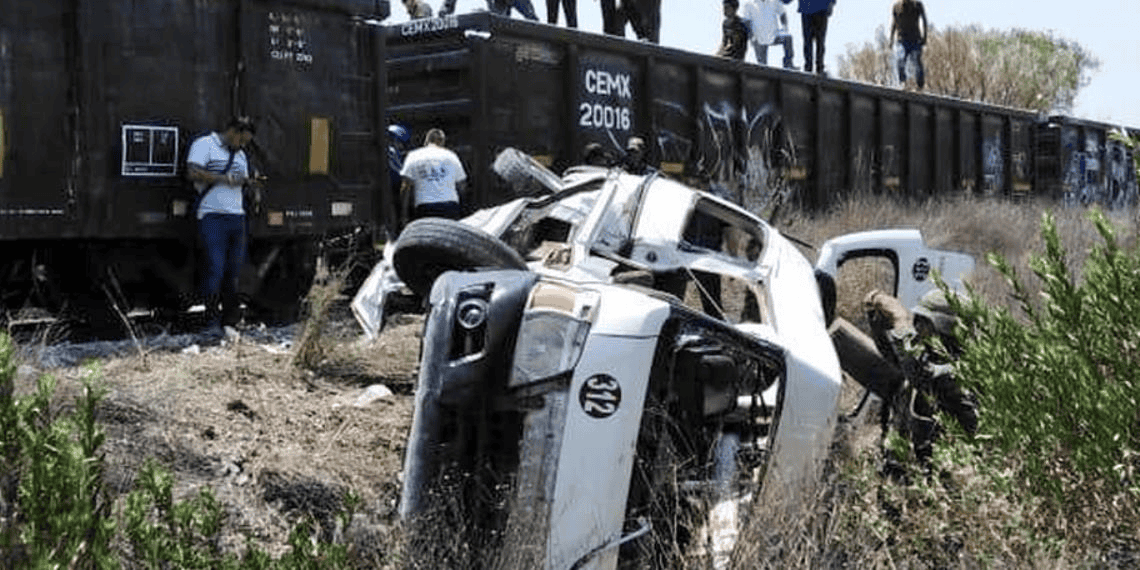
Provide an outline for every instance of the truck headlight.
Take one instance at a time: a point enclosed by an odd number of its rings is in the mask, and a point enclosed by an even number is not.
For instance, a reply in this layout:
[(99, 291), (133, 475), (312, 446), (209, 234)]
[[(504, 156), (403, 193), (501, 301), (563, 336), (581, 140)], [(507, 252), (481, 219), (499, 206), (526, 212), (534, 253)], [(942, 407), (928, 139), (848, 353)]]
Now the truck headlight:
[(590, 327), (597, 313), (599, 296), (595, 291), (579, 289), (561, 283), (545, 281), (539, 283), (533, 288), (520, 325), (514, 353), (514, 364), (508, 386), (515, 387), (529, 384), (553, 377), (573, 369), (581, 355)]

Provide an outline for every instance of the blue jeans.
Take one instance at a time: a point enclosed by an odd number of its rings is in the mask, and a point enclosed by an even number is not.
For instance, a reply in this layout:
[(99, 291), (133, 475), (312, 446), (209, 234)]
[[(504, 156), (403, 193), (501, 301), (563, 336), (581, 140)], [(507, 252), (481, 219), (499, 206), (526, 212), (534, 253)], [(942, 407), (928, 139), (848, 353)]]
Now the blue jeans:
[(794, 51), (792, 37), (789, 33), (782, 35), (778, 35), (772, 44), (762, 44), (756, 41), (751, 42), (758, 62), (763, 65), (767, 65), (768, 61), (767, 57), (768, 53), (768, 48), (777, 44), (782, 45), (784, 52), (783, 67), (790, 70), (794, 65), (793, 61)]
[(488, 10), (495, 14), (510, 17), (511, 7), (518, 11), (527, 19), (537, 21), (538, 18), (531, 0), (488, 0)]
[[(244, 215), (226, 214), (207, 214), (198, 221), (198, 229), (205, 260), (199, 291), (206, 303), (207, 315), (211, 323), (236, 324), (240, 319), (238, 292), (239, 275), (246, 256), (246, 219)], [(219, 297), (221, 302), (221, 314), (217, 313)]]
[(907, 65), (909, 60), (913, 58), (916, 70), (915, 73), (915, 78), (917, 86), (920, 90), (924, 88), (924, 68), (922, 60), (922, 53), (923, 45), (919, 43), (904, 41), (900, 43), (901, 49), (896, 53), (898, 74), (900, 82), (905, 84), (907, 79)]
[(802, 34), (804, 46), (803, 52), (804, 64), (804, 71), (810, 73), (814, 71), (820, 75), (824, 75), (825, 43), (830, 10), (824, 10), (813, 14), (801, 14)]

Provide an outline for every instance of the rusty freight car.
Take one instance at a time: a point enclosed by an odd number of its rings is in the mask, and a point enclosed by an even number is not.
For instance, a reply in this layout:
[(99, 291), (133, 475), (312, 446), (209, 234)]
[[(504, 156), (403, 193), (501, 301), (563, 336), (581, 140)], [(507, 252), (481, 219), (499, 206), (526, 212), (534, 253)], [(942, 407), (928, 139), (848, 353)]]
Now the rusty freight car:
[(558, 170), (581, 159), (582, 147), (595, 141), (620, 154), (631, 135), (650, 141), (652, 163), (669, 174), (721, 189), (749, 207), (762, 208), (774, 181), (804, 206), (824, 207), (836, 196), (859, 190), (920, 196), (964, 191), (982, 195), (1017, 196), (1123, 203), (1137, 199), (1136, 179), (1129, 168), (1126, 148), (1106, 138), (1111, 126), (1068, 118), (1048, 118), (1020, 110), (827, 78), (591, 33), (476, 13), (402, 23), (386, 27), (389, 120), (406, 125), (420, 136), (428, 127), (441, 126), (471, 170), (479, 204), (494, 204), (510, 191), (489, 168), (499, 150), (515, 146)]
[(368, 18), (382, 20), (389, 12), (388, 0), (178, 0), (83, 2), (71, 0), (9, 0), (0, 23), (0, 280), (3, 314), (12, 315), (31, 305), (53, 311), (69, 306), (89, 320), (114, 319), (109, 300), (122, 310), (143, 307), (183, 308), (194, 287), (194, 223), (188, 211), (193, 195), (182, 174), (185, 151), (195, 136), (220, 128), (230, 115), (251, 115), (259, 126), (251, 161), (268, 177), (262, 209), (250, 219), (250, 271), (242, 282), (250, 307), (273, 315), (297, 306), (311, 279), (318, 240), (363, 228), (375, 217), (385, 118), (378, 103), (383, 84), (383, 48)]

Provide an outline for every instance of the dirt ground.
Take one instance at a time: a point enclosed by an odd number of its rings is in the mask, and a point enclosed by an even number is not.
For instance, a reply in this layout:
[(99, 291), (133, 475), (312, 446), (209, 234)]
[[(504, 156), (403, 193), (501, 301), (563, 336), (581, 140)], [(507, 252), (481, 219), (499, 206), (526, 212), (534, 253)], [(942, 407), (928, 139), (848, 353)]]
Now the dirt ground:
[[(38, 375), (46, 373), (58, 378), (57, 399), (63, 409), (75, 398), (82, 377), (94, 367), (107, 392), (97, 411), (105, 429), (106, 489), (120, 497), (133, 489), (134, 479), (143, 463), (152, 457), (175, 474), (175, 500), (195, 496), (203, 486), (210, 488), (228, 513), (221, 545), (233, 552), (242, 552), (248, 538), (275, 558), (286, 552), (289, 532), (302, 516), (312, 516), (322, 527), (325, 539), (349, 540), (365, 558), (381, 562), (394, 543), (401, 465), (411, 421), (421, 316), (397, 314), (377, 340), (366, 342), (346, 311), (333, 320), (324, 336), (328, 357), (313, 371), (294, 366), (291, 341), (271, 342), (250, 334), (211, 348), (183, 341), (181, 348), (142, 349), (126, 355), (90, 359), (83, 365), (47, 368), (25, 362), (20, 368), (17, 391), (31, 391)], [(362, 499), (351, 524), (344, 530), (335, 522), (348, 490)], [(860, 394), (848, 387), (840, 410), (851, 412)], [(375, 400), (367, 399), (381, 384), (392, 393)]]
[[(228, 514), (222, 545), (240, 553), (248, 536), (275, 558), (284, 552), (289, 531), (304, 514), (313, 516), (329, 537), (343, 531), (334, 524), (347, 490), (362, 499), (349, 530), (360, 543), (381, 546), (394, 520), (403, 451), (412, 416), (415, 363), (422, 317), (397, 317), (377, 340), (365, 343), (351, 319), (343, 316), (325, 335), (332, 349), (315, 371), (294, 367), (290, 343), (257, 341), (246, 337), (211, 347), (190, 343), (179, 349), (145, 349), (129, 355), (87, 359), (84, 365), (46, 368), (26, 360), (19, 367), (16, 392), (33, 391), (36, 378), (45, 373), (57, 378), (56, 399), (66, 411), (93, 365), (107, 392), (97, 410), (105, 431), (106, 488), (117, 496), (132, 491), (135, 476), (150, 457), (174, 472), (176, 500), (196, 495), (201, 487), (209, 486)], [(382, 389), (382, 385), (392, 393), (374, 400), (368, 397)]]

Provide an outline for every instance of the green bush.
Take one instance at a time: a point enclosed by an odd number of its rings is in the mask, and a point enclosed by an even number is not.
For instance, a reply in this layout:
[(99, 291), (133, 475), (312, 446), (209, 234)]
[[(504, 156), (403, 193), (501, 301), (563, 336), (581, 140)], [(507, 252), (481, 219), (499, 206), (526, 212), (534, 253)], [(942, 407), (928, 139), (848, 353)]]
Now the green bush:
[(1086, 261), (1081, 281), (1072, 276), (1053, 216), (1046, 213), (1042, 225), (1045, 253), (1032, 257), (1030, 268), (1042, 282), (1041, 299), (1030, 298), (1025, 285), (1002, 256), (991, 255), (989, 260), (1008, 280), (1023, 314), (1019, 319), (1007, 309), (989, 309), (975, 299), (961, 308), (965, 354), (959, 365), (959, 377), (978, 393), (982, 414), (979, 434), (984, 448), (999, 462), (1008, 457), (1019, 457), (1019, 465), (1011, 466), (1025, 490), (1063, 503), (1081, 500), (1081, 487), (1091, 480), (1107, 481), (1118, 490), (1140, 493), (1140, 483), (1136, 479), (1136, 453), (1140, 448), (1140, 427), (1137, 423), (1140, 354), (1140, 247), (1127, 251), (1118, 246), (1114, 229), (1101, 212), (1092, 212), (1089, 217), (1105, 243), (1094, 248)]
[(0, 533), (5, 567), (47, 568), (52, 567), (111, 567), (114, 559), (109, 545), (114, 534), (114, 523), (109, 514), (111, 503), (101, 487), (103, 464), (97, 452), (105, 436), (95, 421), (95, 407), (102, 395), (89, 373), (85, 378), (82, 395), (76, 399), (74, 412), (65, 415), (52, 413), (51, 402), (56, 380), (46, 375), (38, 379), (36, 393), (21, 399), (14, 396), (15, 365), (13, 359), (13, 346), (6, 334), (0, 334), (0, 439), (3, 443), (3, 486), (0, 490), (4, 510)]
[[(122, 567), (240, 569), (331, 569), (352, 567), (345, 546), (312, 540), (312, 525), (307, 520), (295, 526), (290, 537), (291, 551), (276, 560), (250, 546), (242, 556), (221, 551), (219, 543), (225, 512), (207, 487), (196, 496), (176, 503), (173, 498), (174, 476), (151, 460), (139, 472), (137, 489), (127, 495), (119, 518), (112, 513), (112, 501), (103, 487), (103, 459), (99, 450), (105, 434), (96, 421), (96, 407), (104, 394), (91, 370), (83, 379), (83, 390), (71, 413), (56, 413), (51, 406), (56, 381), (48, 375), (38, 379), (36, 392), (24, 398), (16, 397), (14, 347), (9, 337), (0, 331), (0, 538), (0, 567), (8, 569), (73, 568), (117, 568)], [(346, 502), (351, 510), (356, 503), (351, 497)], [(342, 513), (343, 524), (352, 513)]]

